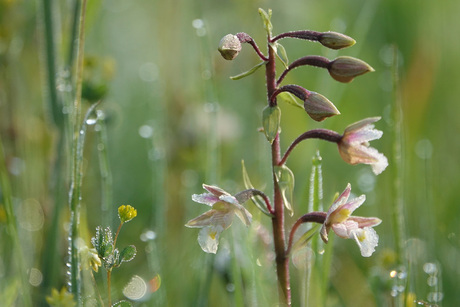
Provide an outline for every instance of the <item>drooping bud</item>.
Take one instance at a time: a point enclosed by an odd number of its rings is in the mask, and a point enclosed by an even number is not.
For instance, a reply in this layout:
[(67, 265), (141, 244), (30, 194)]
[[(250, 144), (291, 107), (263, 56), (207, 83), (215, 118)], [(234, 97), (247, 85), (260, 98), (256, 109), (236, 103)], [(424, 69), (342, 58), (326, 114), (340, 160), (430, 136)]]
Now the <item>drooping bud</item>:
[(347, 83), (351, 82), (354, 78), (365, 73), (375, 71), (372, 67), (363, 61), (356, 58), (345, 56), (341, 56), (330, 62), (328, 69), (330, 75), (336, 80), (340, 82)]
[(242, 48), (241, 43), (239, 39), (236, 35), (231, 34), (227, 34), (220, 41), (218, 49), (224, 59), (228, 60), (232, 60), (238, 55)]
[(322, 121), (328, 117), (340, 114), (338, 110), (332, 102), (322, 95), (315, 92), (310, 92), (309, 96), (304, 102), (304, 107), (309, 116), (316, 121)]
[(291, 93), (303, 101), (304, 101), (304, 108), (310, 117), (316, 121), (321, 121), (329, 117), (340, 114), (340, 113), (332, 102), (331, 102), (325, 97), (318, 93), (309, 91), (302, 87), (297, 85), (290, 84), (283, 86), (276, 91), (275, 90), (274, 96), (282, 92), (289, 92)]
[(344, 48), (352, 46), (357, 42), (352, 38), (343, 34), (335, 32), (324, 32), (319, 36), (318, 40), (322, 45), (331, 49), (335, 49), (335, 50)]

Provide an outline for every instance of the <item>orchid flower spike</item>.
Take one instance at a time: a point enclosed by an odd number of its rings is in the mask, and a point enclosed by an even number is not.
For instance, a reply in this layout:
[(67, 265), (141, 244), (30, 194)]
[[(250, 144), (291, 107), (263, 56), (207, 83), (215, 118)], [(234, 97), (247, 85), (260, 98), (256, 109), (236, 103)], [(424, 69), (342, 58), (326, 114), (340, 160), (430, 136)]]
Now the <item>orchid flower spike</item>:
[(372, 227), (379, 225), (381, 221), (380, 219), (373, 217), (366, 218), (368, 217), (351, 216), (354, 210), (363, 204), (365, 200), (365, 195), (362, 195), (349, 201), (348, 199), (351, 192), (351, 186), (349, 183), (345, 190), (331, 206), (327, 213), (325, 221), (320, 231), (321, 238), (326, 244), (328, 241), (328, 234), (331, 228), (339, 237), (347, 239), (354, 239), (360, 248), (361, 254), (364, 257), (370, 257), (378, 244), (378, 235)]
[(210, 193), (196, 194), (192, 195), (192, 200), (198, 203), (205, 204), (211, 207), (212, 209), (189, 221), (185, 226), (192, 228), (201, 228), (198, 237), (198, 241), (204, 252), (216, 254), (218, 247), (218, 240), (221, 232), (231, 226), (235, 213), (246, 226), (250, 225), (252, 217), (250, 213), (240, 204), (236, 198), (218, 187), (203, 184), (203, 188), (207, 190)]

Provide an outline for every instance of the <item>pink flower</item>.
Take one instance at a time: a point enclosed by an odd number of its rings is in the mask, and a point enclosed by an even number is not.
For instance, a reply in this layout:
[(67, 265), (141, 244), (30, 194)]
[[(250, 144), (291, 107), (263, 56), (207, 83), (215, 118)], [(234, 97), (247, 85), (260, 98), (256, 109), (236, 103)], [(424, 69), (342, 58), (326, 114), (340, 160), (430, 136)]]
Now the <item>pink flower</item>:
[(338, 142), (338, 146), (340, 154), (344, 161), (352, 165), (360, 163), (372, 165), (373, 172), (377, 175), (381, 173), (388, 165), (388, 159), (374, 148), (370, 147), (368, 142), (373, 140), (378, 139), (383, 135), (382, 131), (373, 129), (374, 127), (373, 123), (379, 120), (381, 117), (373, 117), (364, 119), (349, 126), (345, 130), (342, 139)]
[(329, 230), (332, 229), (340, 237), (347, 239), (354, 239), (360, 248), (362, 257), (370, 257), (378, 244), (378, 235), (372, 227), (376, 226), (381, 223), (380, 219), (373, 217), (368, 218), (356, 216), (351, 216), (354, 210), (361, 206), (365, 199), (365, 195), (362, 195), (349, 201), (348, 200), (351, 190), (351, 186), (349, 183), (345, 190), (331, 206), (327, 213), (325, 221), (320, 231), (321, 237), (325, 243), (327, 243)]
[(198, 241), (204, 252), (216, 254), (218, 247), (218, 240), (222, 231), (228, 228), (232, 224), (235, 213), (246, 226), (250, 225), (252, 217), (250, 213), (241, 205), (239, 203), (236, 198), (218, 187), (203, 184), (203, 188), (207, 190), (210, 193), (196, 194), (192, 195), (192, 200), (199, 203), (205, 204), (213, 208), (212, 209), (189, 221), (185, 226), (192, 228), (202, 228), (199, 233), (198, 237)]

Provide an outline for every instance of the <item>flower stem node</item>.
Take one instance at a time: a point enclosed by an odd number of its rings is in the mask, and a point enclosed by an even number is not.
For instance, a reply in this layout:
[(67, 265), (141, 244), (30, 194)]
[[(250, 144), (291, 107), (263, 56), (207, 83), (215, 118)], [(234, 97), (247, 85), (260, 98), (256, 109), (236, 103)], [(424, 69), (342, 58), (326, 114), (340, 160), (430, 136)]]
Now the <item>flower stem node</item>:
[(324, 46), (331, 49), (335, 49), (335, 50), (349, 47), (353, 46), (356, 42), (354, 39), (346, 35), (339, 33), (329, 31), (331, 32), (325, 32), (321, 33), (318, 39), (319, 42)]
[(229, 60), (233, 60), (238, 55), (242, 48), (240, 40), (236, 35), (230, 34), (226, 34), (221, 40), (219, 44), (218, 50), (221, 54), (224, 59)]
[(339, 237), (347, 239), (354, 239), (359, 247), (363, 257), (370, 257), (378, 244), (378, 235), (372, 227), (379, 225), (382, 221), (378, 218), (373, 217), (367, 218), (368, 217), (351, 216), (354, 210), (355, 210), (365, 202), (365, 195), (362, 195), (349, 201), (348, 199), (351, 192), (351, 186), (349, 183), (345, 190), (337, 199), (328, 210), (325, 221), (320, 231), (321, 238), (326, 244), (328, 241), (328, 232), (332, 229)]
[(328, 68), (329, 73), (335, 80), (340, 82), (347, 83), (351, 82), (354, 78), (360, 75), (364, 74), (368, 72), (373, 72), (374, 70), (370, 65), (361, 60), (351, 57), (345, 56), (341, 56), (330, 62)]
[(137, 210), (133, 207), (129, 205), (123, 205), (118, 208), (118, 214), (121, 222), (124, 223), (128, 222), (137, 216)]
[(235, 213), (246, 226), (250, 225), (252, 218), (251, 214), (240, 204), (236, 198), (220, 188), (219, 187), (203, 184), (203, 188), (207, 190), (210, 193), (196, 194), (192, 195), (192, 201), (210, 206), (212, 209), (189, 221), (185, 226), (191, 228), (201, 228), (198, 237), (198, 241), (203, 251), (209, 253), (216, 253), (218, 248), (218, 240), (222, 231), (230, 227), (233, 221)]

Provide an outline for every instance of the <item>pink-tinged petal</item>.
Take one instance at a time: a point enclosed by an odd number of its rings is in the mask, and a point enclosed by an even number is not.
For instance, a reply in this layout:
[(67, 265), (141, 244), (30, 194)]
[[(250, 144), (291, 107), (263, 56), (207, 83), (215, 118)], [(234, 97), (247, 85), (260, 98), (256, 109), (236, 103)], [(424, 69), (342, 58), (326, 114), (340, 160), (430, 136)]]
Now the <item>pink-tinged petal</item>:
[(233, 211), (212, 209), (189, 221), (185, 226), (191, 228), (200, 228), (213, 225), (220, 225), (223, 229), (227, 229), (232, 223), (234, 213)]
[(218, 197), (220, 198), (219, 199), (224, 202), (237, 206), (240, 205), (238, 201), (234, 196), (228, 195), (222, 195)]
[(363, 229), (360, 228), (352, 232), (352, 236), (355, 240), (360, 248), (361, 254), (364, 257), (370, 257), (373, 253), (375, 251), (375, 247), (378, 245), (378, 241), (379, 237), (375, 230), (372, 228), (367, 227)]
[(210, 210), (193, 219), (187, 222), (188, 223), (184, 225), (187, 227), (192, 228), (200, 228), (208, 226), (212, 224), (212, 219), (216, 211), (214, 210)]
[(345, 129), (345, 133), (347, 133), (355, 131), (360, 130), (365, 127), (374, 123), (381, 119), (381, 117), (370, 117), (372, 118), (367, 118), (354, 123), (350, 125)]
[(347, 220), (342, 223), (332, 224), (332, 229), (336, 235), (342, 238), (346, 239), (350, 238), (350, 234), (358, 229), (358, 223), (355, 222), (350, 220)]
[(381, 219), (374, 217), (364, 217), (356, 216), (352, 216), (348, 219), (358, 223), (358, 228), (373, 227), (379, 225), (382, 221)]
[(214, 226), (213, 224), (212, 226), (206, 227), (200, 230), (198, 237), (198, 241), (200, 246), (204, 252), (216, 254), (218, 247), (219, 241), (218, 241), (220, 234), (224, 229), (219, 225)]
[(326, 224), (328, 220), (328, 218), (332, 213), (345, 204), (348, 200), (349, 196), (351, 192), (351, 187), (350, 183), (348, 183), (346, 188), (343, 192), (334, 202), (329, 209), (327, 213), (326, 220)]
[(344, 142), (351, 143), (351, 144), (358, 143), (362, 144), (373, 140), (379, 139), (382, 137), (383, 133), (382, 131), (373, 129), (373, 126), (369, 126), (364, 129), (344, 134)]
[(249, 227), (252, 221), (252, 216), (250, 212), (242, 206), (240, 204), (237, 209), (234, 211), (235, 213), (242, 222), (248, 227)]
[(342, 210), (348, 210), (350, 214), (363, 204), (366, 199), (366, 196), (364, 195), (360, 195), (362, 196), (357, 197), (348, 202), (339, 209)]
[(210, 206), (219, 201), (219, 198), (216, 196), (212, 194), (206, 193), (202, 193), (204, 194), (193, 194), (192, 196), (192, 200), (198, 203), (204, 204)]
[(220, 197), (222, 195), (231, 195), (222, 189), (216, 186), (214, 186), (203, 184), (203, 188), (207, 190), (209, 192), (218, 197)]

